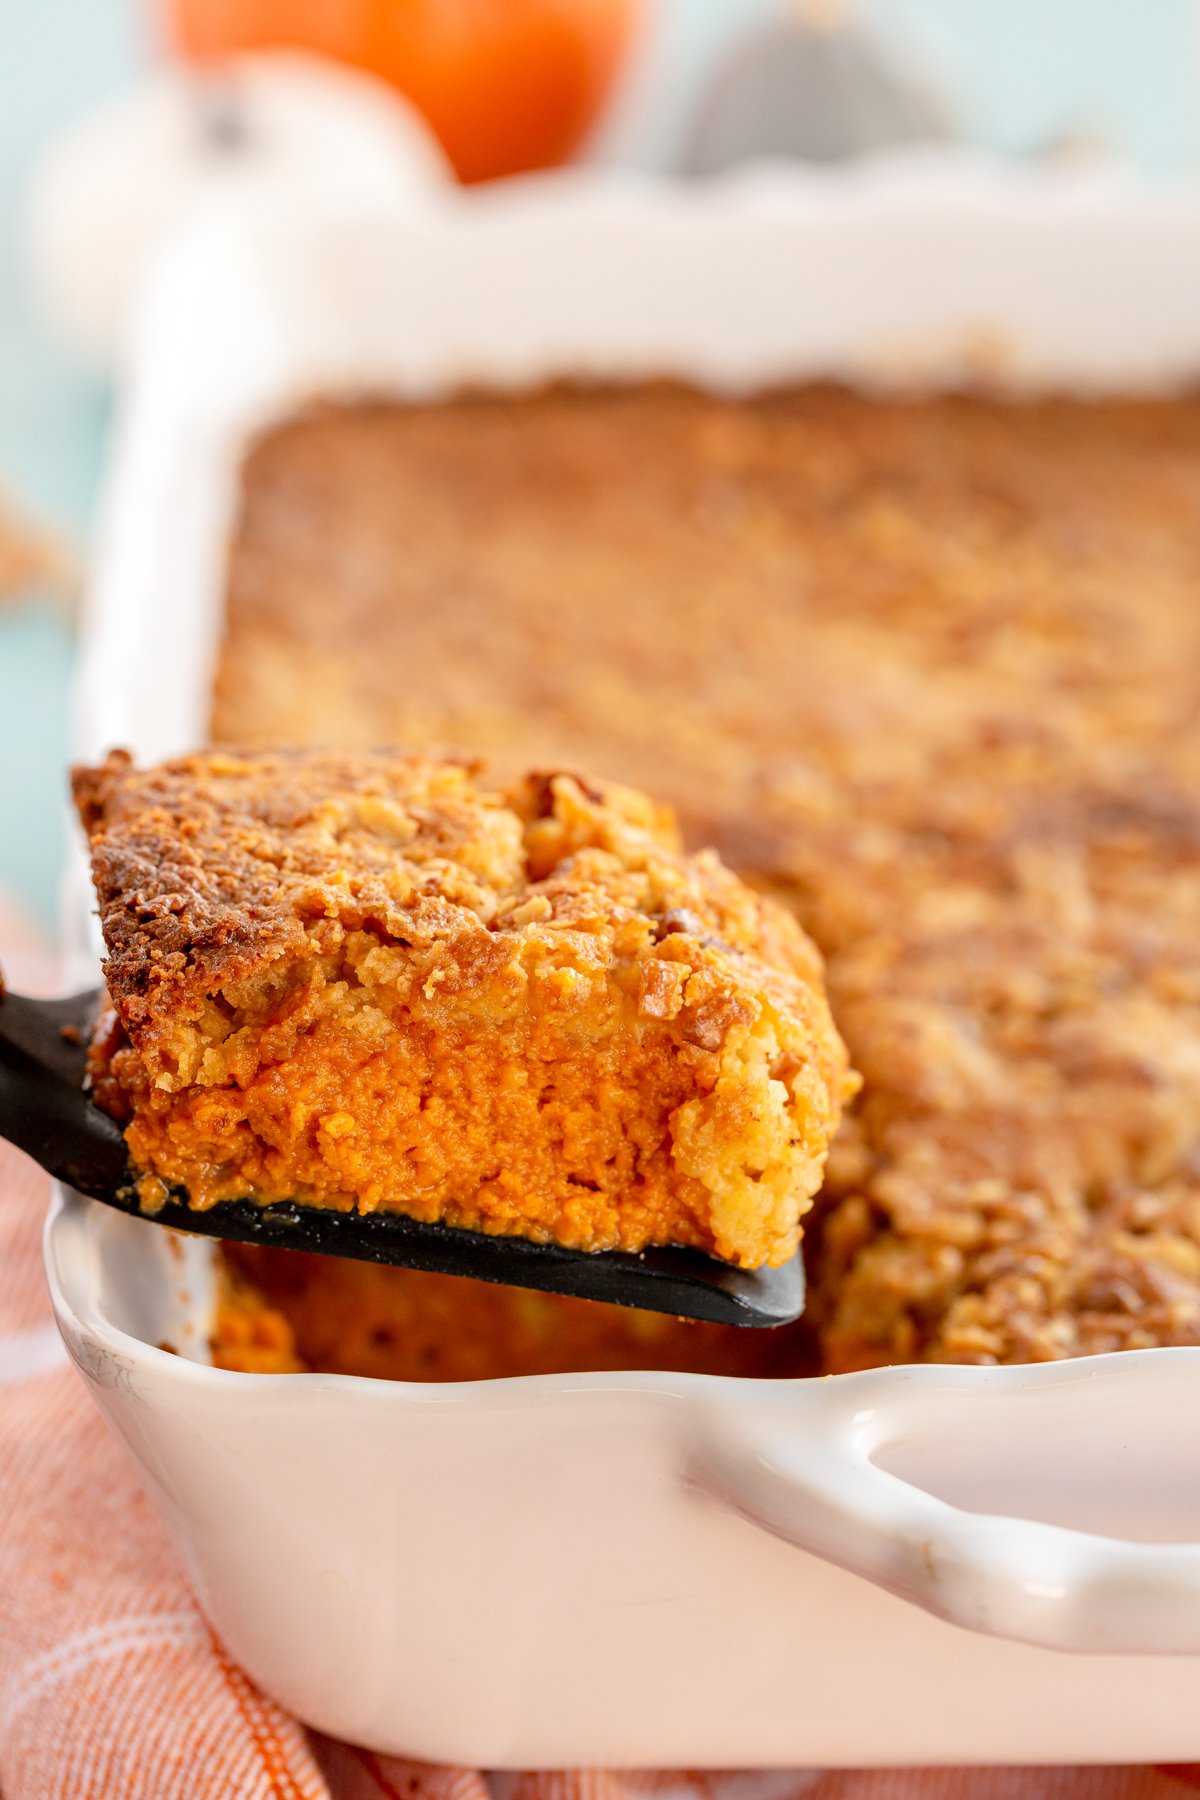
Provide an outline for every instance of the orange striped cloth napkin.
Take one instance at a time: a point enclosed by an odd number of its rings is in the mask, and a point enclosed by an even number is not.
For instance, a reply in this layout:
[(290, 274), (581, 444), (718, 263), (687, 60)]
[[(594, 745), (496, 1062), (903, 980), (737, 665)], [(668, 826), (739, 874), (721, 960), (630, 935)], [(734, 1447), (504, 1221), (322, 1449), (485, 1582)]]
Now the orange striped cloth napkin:
[[(0, 1791), (4, 1800), (422, 1800), (801, 1800), (1163, 1800), (1200, 1793), (1200, 1769), (805, 1771), (741, 1774), (564, 1772), (556, 1774), (502, 1775), (405, 1763), (313, 1736), (256, 1690), (224, 1654), (199, 1612), (165, 1535), (124, 1458), (65, 1359), (44, 1293), (39, 1242), (49, 1183), (17, 1152), (0, 1146)], [(9, 910), (0, 909), (2, 959), (14, 991), (47, 991), (48, 960)]]

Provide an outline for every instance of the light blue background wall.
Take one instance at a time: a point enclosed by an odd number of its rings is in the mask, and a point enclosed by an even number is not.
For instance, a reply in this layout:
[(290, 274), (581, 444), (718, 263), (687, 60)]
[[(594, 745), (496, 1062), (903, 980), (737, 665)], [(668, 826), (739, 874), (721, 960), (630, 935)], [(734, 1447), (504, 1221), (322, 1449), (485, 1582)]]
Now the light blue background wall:
[[(1177, 174), (1200, 167), (1200, 0), (863, 0), (863, 5), (887, 30), (912, 37), (950, 82), (971, 136), (1008, 153), (1031, 154), (1066, 132), (1100, 135), (1153, 175)], [(39, 146), (56, 126), (130, 78), (142, 52), (144, 17), (138, 0), (0, 0), (0, 483), (83, 546), (101, 458), (107, 399), (97, 384), (80, 375), (38, 329), (21, 295), (17, 249), (23, 180)], [(0, 615), (0, 884), (17, 889), (47, 920), (52, 917), (61, 835), (66, 693), (71, 637), (61, 616), (31, 604)], [(626, 104), (600, 146), (607, 159), (633, 155), (657, 167), (669, 162), (688, 110), (716, 53), (769, 8), (770, 0), (663, 0), (652, 12), (644, 56), (631, 81)]]
[[(78, 549), (82, 548), (100, 461), (107, 402), (97, 384), (81, 377), (37, 328), (22, 294), (17, 251), (24, 180), (38, 146), (63, 120), (128, 79), (134, 65), (134, 22), (127, 7), (110, 0), (0, 0), (0, 487), (63, 531)], [(0, 610), (0, 885), (14, 888), (47, 922), (53, 917), (64, 813), (65, 711), (72, 638), (62, 611), (32, 603), (15, 611)]]

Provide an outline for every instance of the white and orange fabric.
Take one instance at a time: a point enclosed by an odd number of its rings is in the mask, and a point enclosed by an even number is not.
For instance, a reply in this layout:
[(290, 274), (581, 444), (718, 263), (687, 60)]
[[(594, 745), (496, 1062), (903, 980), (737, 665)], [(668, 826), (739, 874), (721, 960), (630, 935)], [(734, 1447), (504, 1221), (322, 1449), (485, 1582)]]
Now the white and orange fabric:
[[(1077, 1800), (1181, 1800), (1200, 1793), (1200, 1769), (944, 1770), (737, 1774), (568, 1772), (550, 1775), (503, 1775), (409, 1764), (314, 1737), (257, 1691), (223, 1653), (193, 1600), (171, 1547), (125, 1459), (66, 1360), (45, 1297), (39, 1246), (49, 1182), (20, 1154), (0, 1145), (0, 1792), (5, 1800), (722, 1800)], [(16, 991), (49, 991), (52, 968), (31, 931), (0, 903), (0, 958)]]

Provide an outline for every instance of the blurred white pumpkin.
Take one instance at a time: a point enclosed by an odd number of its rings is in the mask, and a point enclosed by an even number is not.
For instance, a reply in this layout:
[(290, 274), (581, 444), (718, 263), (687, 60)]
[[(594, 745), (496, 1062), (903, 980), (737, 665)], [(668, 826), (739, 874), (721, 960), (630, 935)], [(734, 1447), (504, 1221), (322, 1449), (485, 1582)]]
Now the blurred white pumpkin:
[(443, 151), (417, 112), (383, 81), (300, 52), (248, 53), (205, 75), (180, 67), (163, 67), (134, 89), (70, 127), (46, 154), (31, 183), (26, 226), (27, 263), (35, 297), (50, 323), (84, 361), (105, 371), (113, 366), (141, 266), (159, 238), (196, 209), (232, 194), (286, 205), (297, 200), (429, 204), (453, 177)]

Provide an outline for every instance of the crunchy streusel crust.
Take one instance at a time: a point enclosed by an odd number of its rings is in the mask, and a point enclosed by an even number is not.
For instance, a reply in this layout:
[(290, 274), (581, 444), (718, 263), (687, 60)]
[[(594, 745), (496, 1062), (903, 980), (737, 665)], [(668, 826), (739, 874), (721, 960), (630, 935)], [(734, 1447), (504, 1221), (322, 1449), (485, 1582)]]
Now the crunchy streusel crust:
[(589, 1250), (684, 1243), (750, 1268), (790, 1258), (852, 1079), (824, 997), (820, 959), (789, 913), (735, 878), (711, 852), (684, 855), (670, 815), (637, 792), (563, 772), (535, 774), (499, 794), (465, 760), (431, 753), (213, 752), (138, 771), (121, 752), (74, 778), (79, 811), (89, 834), (118, 1033), (102, 1030), (93, 1059), (97, 1099), (121, 1118), (150, 1204), (155, 1181), (182, 1186), (198, 1208), (229, 1198), (294, 1199), (343, 1210), (388, 1208), (477, 1230), (517, 1233)]
[(679, 808), (686, 831), (786, 898), (826, 955), (831, 1002), (866, 1087), (837, 1143), (806, 1239), (811, 1305), (828, 1369), (912, 1357), (1011, 1362), (1158, 1343), (1200, 1343), (1200, 397), (1137, 401), (882, 400), (811, 387), (743, 401), (644, 387), (421, 407), (362, 405), (313, 414), (266, 436), (247, 463), (214, 721), (216, 733), (355, 741), (447, 736), (504, 764), (567, 758), (652, 787)]

